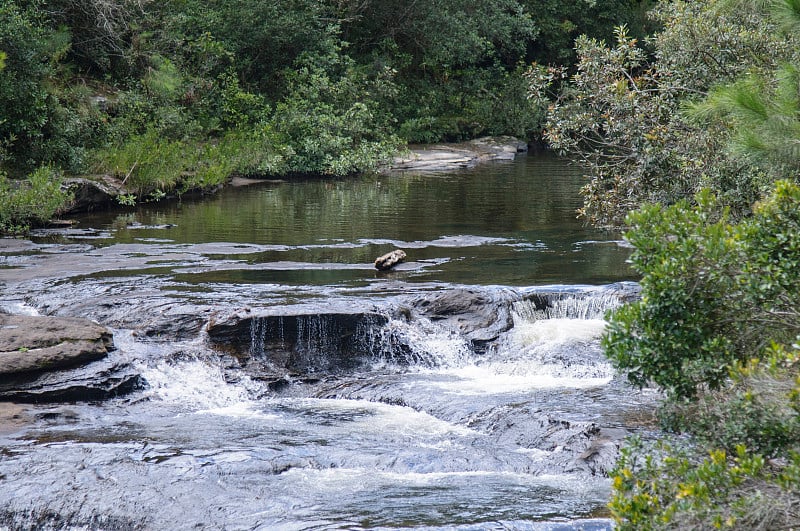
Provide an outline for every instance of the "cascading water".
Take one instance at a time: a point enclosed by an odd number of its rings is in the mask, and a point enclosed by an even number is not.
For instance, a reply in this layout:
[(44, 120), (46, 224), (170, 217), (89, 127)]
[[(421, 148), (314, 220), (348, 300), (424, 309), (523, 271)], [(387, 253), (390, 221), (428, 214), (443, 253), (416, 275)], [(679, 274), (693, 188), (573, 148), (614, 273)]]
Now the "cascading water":
[[(120, 240), (98, 244), (74, 243), (88, 231), (42, 234), (44, 241), (20, 246), (11, 256), (0, 308), (89, 317), (115, 327), (116, 356), (137, 369), (146, 385), (125, 396), (104, 401), (26, 405), (21, 413), (23, 428), (0, 430), (0, 524), (15, 529), (413, 529), (447, 530), (521, 529), (546, 530), (611, 528), (604, 508), (611, 489), (606, 475), (622, 438), (645, 421), (653, 398), (626, 386), (603, 357), (599, 344), (604, 312), (632, 295), (629, 287), (603, 286), (627, 278), (616, 276), (627, 252), (612, 244), (595, 247), (601, 258), (587, 257), (590, 239), (579, 225), (541, 226), (525, 203), (506, 204), (526, 196), (559, 204), (526, 165), (495, 168), (499, 175), (435, 176), (404, 187), (404, 180), (289, 185), (252, 192), (256, 206), (232, 200), (237, 216), (258, 229), (238, 244), (232, 238), (243, 230), (237, 223), (222, 241), (202, 240), (184, 211), (141, 222), (132, 233), (117, 219), (91, 234)], [(291, 241), (289, 233), (302, 224), (262, 210), (285, 195), (288, 205), (303, 204), (294, 195), (303, 186), (312, 188), (311, 198), (327, 196), (322, 186), (342, 187), (341, 194), (367, 195), (372, 203), (339, 219), (310, 220), (311, 231)], [(387, 241), (413, 249), (413, 262), (397, 272), (375, 273), (369, 261)], [(454, 198), (466, 182), (475, 187), (487, 210), (443, 213), (438, 196)], [(358, 235), (350, 235), (352, 220), (369, 217), (380, 205), (382, 226), (360, 226)], [(568, 203), (559, 224), (573, 223), (574, 203)], [(403, 196), (430, 187), (433, 200)], [(612, 273), (585, 272), (604, 261)], [(496, 212), (521, 213), (518, 220), (499, 219)], [(564, 263), (574, 264), (574, 276), (563, 275)], [(573, 240), (553, 239), (565, 231)]]

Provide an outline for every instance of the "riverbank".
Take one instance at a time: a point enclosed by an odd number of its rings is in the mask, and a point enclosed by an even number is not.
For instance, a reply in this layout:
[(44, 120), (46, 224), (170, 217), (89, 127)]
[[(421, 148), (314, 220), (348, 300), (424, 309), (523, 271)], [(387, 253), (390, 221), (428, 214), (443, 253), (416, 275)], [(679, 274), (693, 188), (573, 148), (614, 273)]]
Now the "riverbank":
[[(411, 145), (399, 155), (394, 157), (391, 163), (380, 168), (378, 172), (382, 174), (444, 172), (454, 171), (471, 168), (481, 164), (513, 160), (519, 154), (527, 152), (528, 148), (527, 143), (511, 136), (486, 137), (459, 143), (445, 143), (425, 145)], [(107, 175), (66, 178), (63, 182), (61, 189), (72, 197), (71, 201), (61, 209), (61, 217), (121, 204), (129, 204), (135, 191), (129, 188), (123, 180)], [(226, 180), (225, 186), (239, 186), (262, 182), (266, 179), (256, 177), (245, 177), (233, 174)], [(187, 192), (204, 194), (217, 192), (222, 186), (216, 185), (206, 189), (196, 189)], [(169, 197), (173, 192), (165, 194), (164, 198)], [(271, 176), (266, 178), (272, 180), (277, 177)]]

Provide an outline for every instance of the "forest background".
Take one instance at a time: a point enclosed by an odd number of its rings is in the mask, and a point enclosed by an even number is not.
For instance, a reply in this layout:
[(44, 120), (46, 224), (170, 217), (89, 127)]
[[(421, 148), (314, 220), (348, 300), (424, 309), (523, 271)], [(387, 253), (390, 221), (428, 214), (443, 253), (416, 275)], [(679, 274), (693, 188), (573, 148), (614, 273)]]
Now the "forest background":
[[(527, 71), (531, 63), (573, 65), (573, 40), (580, 33), (610, 39), (615, 25), (626, 24), (643, 34), (647, 2), (628, 0), (562, 2), (555, 0), (447, 0), (399, 2), (387, 0), (179, 0), (163, 2), (148, 0), (1, 0), (0, 5), (0, 50), (4, 55), (0, 84), (0, 169), (5, 201), (0, 200), (0, 225), (7, 230), (44, 221), (68, 199), (57, 184), (61, 175), (109, 175), (125, 182), (127, 202), (152, 200), (191, 189), (211, 189), (235, 174), (260, 176), (302, 174), (341, 175), (369, 171), (388, 161), (407, 143), (453, 141), (503, 133), (534, 140), (541, 131), (545, 108), (529, 100)], [(32, 185), (19, 187), (17, 179), (27, 177)]]
[(586, 175), (581, 216), (594, 226), (625, 228), (634, 267), (641, 275), (642, 298), (610, 313), (603, 341), (608, 358), (636, 385), (654, 385), (664, 392), (659, 440), (630, 440), (614, 474), (610, 510), (620, 529), (788, 529), (800, 526), (800, 92), (800, 0), (629, 1), (625, 0), (451, 0), (392, 2), (387, 0), (166, 1), (132, 0), (0, 0), (0, 229), (13, 232), (48, 219), (71, 200), (60, 179), (70, 175), (111, 175), (131, 190), (122, 202), (150, 201), (191, 190), (213, 189), (233, 175), (344, 175), (374, 170), (409, 143), (463, 140), (483, 135), (509, 134), (545, 145), (580, 163)]

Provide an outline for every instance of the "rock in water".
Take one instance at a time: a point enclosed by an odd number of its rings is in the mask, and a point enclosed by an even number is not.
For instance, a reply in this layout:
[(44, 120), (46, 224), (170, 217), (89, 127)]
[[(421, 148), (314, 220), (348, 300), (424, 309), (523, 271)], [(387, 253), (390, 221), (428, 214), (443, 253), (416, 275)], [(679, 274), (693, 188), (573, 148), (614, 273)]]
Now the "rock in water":
[(143, 385), (144, 381), (123, 355), (114, 349), (112, 332), (107, 328), (85, 319), (64, 317), (11, 315), (0, 314), (0, 401), (29, 402), (43, 403), (50, 402), (88, 400), (99, 400), (127, 393)]
[(395, 250), (376, 259), (374, 263), (376, 269), (383, 271), (388, 271), (404, 261), (407, 255), (403, 250)]
[(84, 364), (106, 357), (113, 348), (112, 333), (105, 327), (84, 319), (59, 317), (11, 315), (0, 315), (0, 376), (18, 373), (57, 370)]

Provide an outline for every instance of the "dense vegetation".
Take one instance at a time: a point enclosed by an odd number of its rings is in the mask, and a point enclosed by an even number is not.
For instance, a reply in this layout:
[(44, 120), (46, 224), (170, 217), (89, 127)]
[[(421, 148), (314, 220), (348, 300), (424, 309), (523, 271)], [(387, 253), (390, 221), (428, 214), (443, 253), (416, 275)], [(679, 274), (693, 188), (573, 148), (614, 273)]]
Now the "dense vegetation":
[(642, 298), (611, 313), (603, 342), (608, 357), (638, 385), (656, 384), (668, 397), (659, 417), (670, 435), (659, 442), (634, 440), (623, 452), (614, 476), (614, 496), (610, 506), (620, 529), (790, 529), (800, 525), (800, 237), (800, 3), (795, 0), (756, 1), (716, 0), (703, 2), (661, 1), (652, 14), (663, 28), (642, 43), (620, 28), (611, 44), (582, 36), (576, 42), (577, 72), (569, 77), (557, 70), (539, 70), (532, 79), (536, 98), (551, 82), (565, 79), (548, 114), (547, 137), (553, 147), (581, 161), (587, 170), (583, 215), (595, 225), (628, 227), (626, 237), (635, 247), (631, 262), (641, 275)]
[[(213, 188), (233, 174), (346, 174), (373, 170), (408, 142), (454, 141), (487, 134), (510, 134), (532, 139), (541, 128), (542, 108), (528, 99), (526, 69), (532, 60), (568, 65), (573, 60), (572, 39), (581, 33), (608, 38), (617, 23), (643, 29), (646, 0), (586, 0), (569, 4), (555, 0), (450, 0), (398, 2), (383, 0), (229, 0), (213, 2), (194, 0), (1, 0), (0, 13), (0, 185), (11, 208), (0, 208), (0, 228), (45, 221), (69, 195), (53, 196), (51, 184), (65, 175), (112, 175), (127, 187), (126, 202), (158, 199), (174, 192)], [(25, 176), (47, 171), (52, 179), (21, 181)]]

